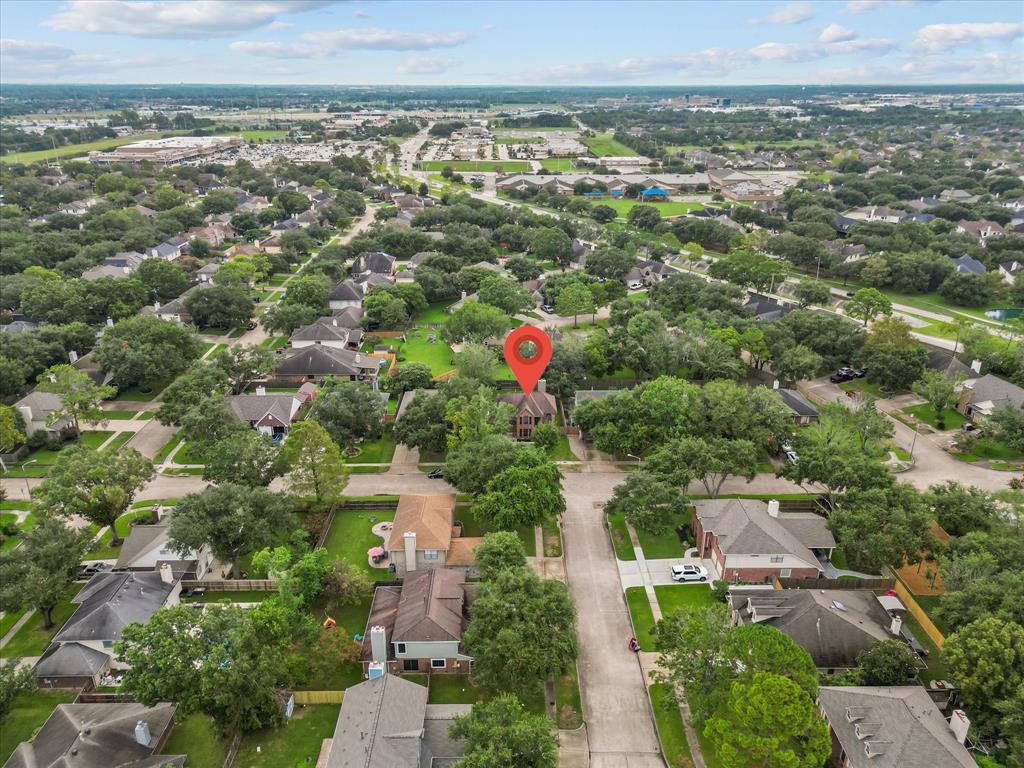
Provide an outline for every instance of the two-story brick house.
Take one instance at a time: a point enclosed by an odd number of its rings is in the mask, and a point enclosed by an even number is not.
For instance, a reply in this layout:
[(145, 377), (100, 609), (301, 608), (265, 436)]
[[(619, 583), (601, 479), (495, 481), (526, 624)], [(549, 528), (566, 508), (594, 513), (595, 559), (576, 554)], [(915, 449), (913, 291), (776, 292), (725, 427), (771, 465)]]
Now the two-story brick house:
[(545, 423), (553, 423), (557, 410), (557, 404), (554, 397), (546, 393), (545, 380), (539, 380), (533, 392), (529, 395), (519, 392), (499, 395), (498, 400), (512, 405), (515, 411), (511, 426), (513, 435), (518, 440), (528, 441), (532, 439), (533, 431), (538, 424)]

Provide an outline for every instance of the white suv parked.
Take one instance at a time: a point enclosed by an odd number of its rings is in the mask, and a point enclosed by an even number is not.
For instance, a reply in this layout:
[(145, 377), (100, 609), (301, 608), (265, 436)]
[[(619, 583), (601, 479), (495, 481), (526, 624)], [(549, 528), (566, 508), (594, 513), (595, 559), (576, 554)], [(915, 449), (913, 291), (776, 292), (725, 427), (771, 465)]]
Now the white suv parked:
[(685, 564), (671, 566), (671, 575), (673, 580), (677, 582), (697, 581), (705, 583), (708, 579), (708, 572), (706, 568), (700, 565)]

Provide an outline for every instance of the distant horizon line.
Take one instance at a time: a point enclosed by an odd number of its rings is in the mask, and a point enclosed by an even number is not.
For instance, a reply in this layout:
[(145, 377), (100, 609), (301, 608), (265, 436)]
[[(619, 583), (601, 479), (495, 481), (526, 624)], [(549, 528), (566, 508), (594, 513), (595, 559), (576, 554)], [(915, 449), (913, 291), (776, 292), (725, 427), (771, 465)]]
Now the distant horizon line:
[(772, 83), (686, 84), (676, 85), (654, 84), (570, 84), (530, 85), (514, 83), (477, 84), (403, 83), (245, 83), (223, 82), (90, 82), (74, 83), (7, 81), (0, 80), (2, 86), (50, 87), (112, 87), (133, 86), (156, 87), (207, 87), (211, 86), (257, 88), (272, 88), (276, 87), (299, 88), (309, 87), (320, 88), (444, 88), (455, 89), (466, 88), (505, 89), (510, 88), (532, 90), (555, 89), (606, 89), (611, 88), (623, 90), (640, 89), (735, 88), (828, 88), (873, 87), (898, 88), (908, 90), (939, 87), (956, 89), (1005, 87), (1024, 90), (1024, 83), (1006, 82), (951, 83), (943, 82), (909, 84), (881, 82), (861, 83), (851, 82), (829, 83)]

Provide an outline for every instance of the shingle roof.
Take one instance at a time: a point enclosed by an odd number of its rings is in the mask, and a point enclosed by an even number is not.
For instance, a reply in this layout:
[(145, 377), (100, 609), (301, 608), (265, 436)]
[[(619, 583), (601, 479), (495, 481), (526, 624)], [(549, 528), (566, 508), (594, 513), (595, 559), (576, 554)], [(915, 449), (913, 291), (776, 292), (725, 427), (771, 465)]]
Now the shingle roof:
[(975, 379), (970, 385), (972, 392), (970, 403), (992, 402), (995, 407), (1007, 404), (1019, 407), (1024, 403), (1024, 389), (994, 375), (988, 374)]
[(429, 549), (448, 550), (451, 543), (455, 501), (455, 494), (434, 494), (430, 495), (404, 494), (400, 497), (387, 547), (391, 551), (404, 550), (404, 533), (411, 531), (417, 534), (417, 550)]
[(428, 688), (393, 675), (386, 674), (381, 677), (348, 688), (341, 708), (325, 768), (420, 768), (420, 743), (423, 736)]
[(361, 320), (364, 314), (362, 307), (354, 307), (350, 306), (333, 312), (332, 317), (337, 319), (339, 326), (356, 329), (361, 328)]
[(499, 395), (498, 400), (512, 405), (516, 410), (517, 415), (525, 413), (536, 417), (553, 416), (557, 411), (557, 404), (555, 399), (552, 395), (535, 389), (529, 396), (522, 393), (512, 393)]
[(976, 259), (968, 255), (963, 255), (952, 260), (956, 271), (962, 273), (977, 275), (984, 275), (987, 271), (985, 265)]
[[(851, 768), (973, 768), (977, 765), (964, 746), (958, 742), (948, 724), (924, 688), (917, 686), (879, 687), (838, 687), (824, 686), (819, 691), (819, 703), (843, 749)], [(868, 756), (864, 747), (871, 749), (875, 756)]]
[(164, 605), (175, 585), (163, 582), (159, 573), (106, 573), (96, 574), (73, 600), (80, 605), (61, 630), (53, 639), (58, 642), (79, 641), (120, 640), (123, 627), (132, 622), (146, 623), (153, 614)]
[(708, 499), (694, 502), (695, 513), (701, 521), (705, 531), (712, 531), (717, 536), (719, 547), (723, 553), (740, 555), (755, 554), (788, 554), (805, 561), (810, 567), (821, 568), (810, 548), (835, 548), (835, 542), (825, 523), (825, 519), (811, 513), (788, 513), (774, 517), (768, 514), (766, 503), (755, 500), (733, 499)]
[[(153, 752), (172, 723), (177, 704), (163, 703), (150, 707), (135, 703), (94, 703), (90, 704), (59, 704), (31, 742), (22, 742), (5, 764), (5, 768), (144, 768), (160, 766), (185, 766), (185, 755), (153, 756)], [(151, 746), (140, 745), (135, 738), (135, 727), (141, 721), (148, 725), (151, 736)]]
[(351, 270), (353, 274), (358, 274), (370, 272), (390, 274), (394, 268), (395, 258), (384, 252), (365, 252), (356, 258), (354, 262)]
[(289, 338), (293, 341), (336, 341), (345, 344), (359, 344), (362, 338), (362, 330), (355, 327), (351, 327), (344, 324), (336, 317), (323, 317), (308, 325), (296, 330)]
[(226, 401), (228, 406), (239, 420), (245, 422), (256, 422), (269, 414), (285, 425), (290, 424), (295, 404), (298, 398), (290, 394), (243, 394), (226, 397)]
[(796, 414), (800, 416), (815, 417), (819, 415), (818, 410), (806, 398), (803, 394), (794, 389), (780, 388), (778, 391), (785, 405)]
[(276, 368), (276, 373), (288, 375), (359, 375), (368, 370), (379, 369), (379, 362), (372, 356), (349, 350), (332, 348), (321, 345), (312, 345), (287, 352), (283, 355)]
[(405, 577), (397, 610), (391, 641), (396, 642), (412, 642), (457, 641), (461, 639), (464, 621), (463, 615), (465, 574), (458, 571), (443, 569), (430, 569), (412, 572)]
[(92, 676), (99, 672), (111, 659), (109, 655), (100, 651), (76, 642), (52, 644), (35, 665), (35, 675), (40, 678), (55, 677), (81, 677)]
[(362, 288), (357, 284), (351, 280), (347, 280), (334, 285), (329, 295), (328, 299), (337, 301), (342, 300), (350, 300), (361, 301), (364, 295)]
[(740, 623), (763, 623), (780, 630), (811, 655), (816, 667), (824, 669), (852, 668), (856, 666), (857, 655), (880, 641), (894, 638), (888, 631), (890, 617), (870, 590), (810, 590), (788, 589), (749, 593), (735, 593), (731, 599)]

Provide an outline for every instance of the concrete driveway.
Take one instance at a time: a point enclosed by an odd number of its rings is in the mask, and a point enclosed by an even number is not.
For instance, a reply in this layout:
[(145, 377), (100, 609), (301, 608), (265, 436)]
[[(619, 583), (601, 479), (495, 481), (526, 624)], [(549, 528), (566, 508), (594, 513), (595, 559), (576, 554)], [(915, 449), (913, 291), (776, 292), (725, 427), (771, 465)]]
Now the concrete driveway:
[[(716, 578), (715, 571), (710, 560), (701, 560), (700, 558), (679, 556), (678, 558), (637, 560), (631, 561), (616, 561), (623, 589), (645, 585), (644, 571), (649, 575), (649, 584), (658, 585), (671, 585), (678, 584), (671, 578), (671, 566), (679, 564), (686, 564), (703, 565), (708, 571), (708, 583)], [(683, 582), (687, 584), (698, 584), (705, 586), (699, 582)]]
[(568, 473), (564, 478), (567, 511), (563, 517), (564, 551), (569, 586), (577, 606), (580, 649), (579, 669), (583, 711), (587, 727), (592, 768), (664, 768), (642, 671), (636, 656), (627, 649), (626, 643), (632, 632), (616, 561), (604, 523), (603, 510), (594, 504), (605, 502), (623, 476), (617, 473)]

